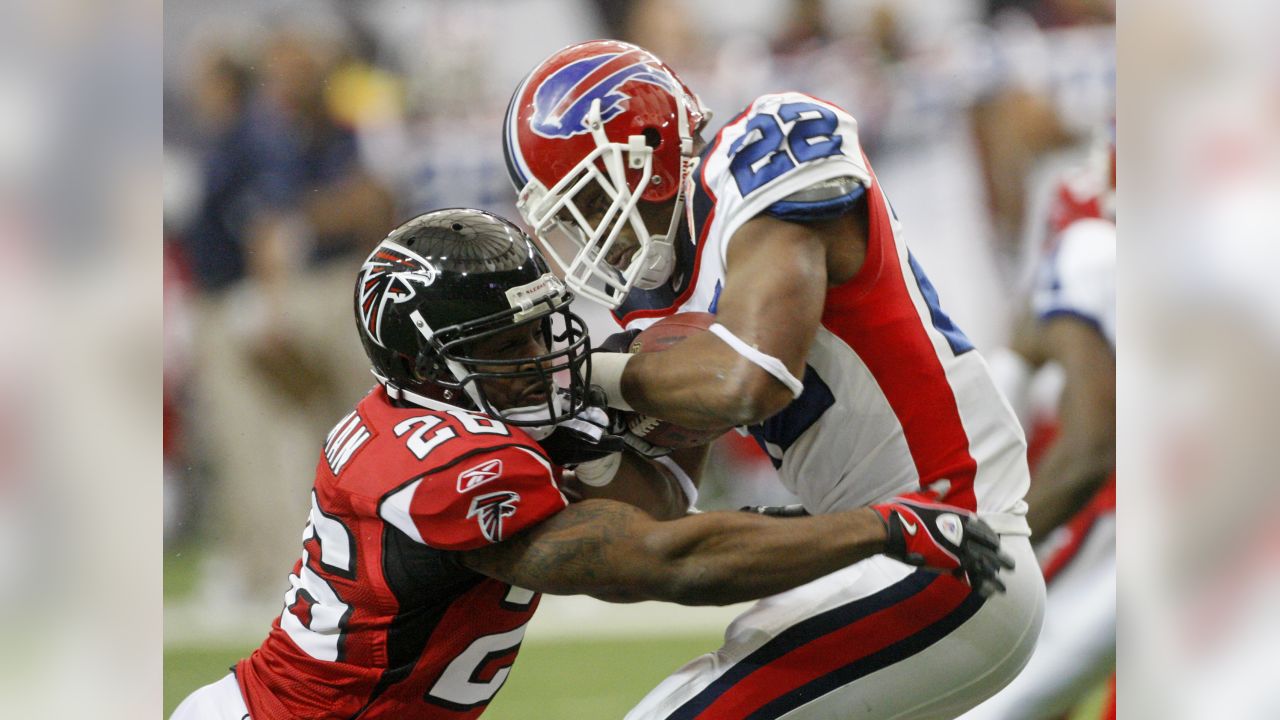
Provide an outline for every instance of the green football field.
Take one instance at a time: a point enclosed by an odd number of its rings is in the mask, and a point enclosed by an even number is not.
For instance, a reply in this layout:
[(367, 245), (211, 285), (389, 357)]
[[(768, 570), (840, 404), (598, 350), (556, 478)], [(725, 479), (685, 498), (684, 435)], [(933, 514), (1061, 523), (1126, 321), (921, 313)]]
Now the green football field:
[[(546, 640), (526, 642), (505, 685), (483, 717), (487, 720), (607, 720), (621, 718), (647, 691), (686, 660), (718, 646), (720, 639), (718, 632), (684, 637), (651, 639)], [(253, 648), (249, 647), (176, 647), (165, 650), (165, 717), (188, 692), (225, 674), (229, 665)], [(1099, 691), (1073, 716), (1073, 720), (1094, 720), (1103, 697)]]
[[(549, 720), (621, 718), (649, 689), (690, 658), (717, 647), (722, 639), (717, 632), (688, 637), (625, 640), (613, 639), (526, 642), (505, 685), (484, 715), (485, 720)], [(166, 717), (189, 691), (220, 678), (234, 662), (253, 647), (167, 648), (165, 655), (165, 713)]]
[[(689, 659), (718, 647), (722, 640), (724, 620), (684, 633), (647, 637), (640, 633), (624, 637), (581, 637), (587, 627), (600, 624), (600, 617), (590, 617), (590, 608), (565, 604), (565, 598), (547, 596), (505, 685), (484, 715), (484, 720), (618, 720), (650, 689)], [(234, 662), (248, 654), (261, 639), (253, 630), (238, 629), (236, 637), (252, 639), (239, 643), (214, 644), (193, 639), (190, 644), (167, 643), (164, 661), (164, 708), (165, 718), (190, 691), (223, 677)], [(192, 598), (196, 579), (192, 552), (176, 552), (166, 555), (165, 581), (166, 601), (176, 602)], [(709, 611), (705, 608), (677, 608), (658, 605), (643, 616), (656, 625), (670, 625), (672, 609), (686, 615)], [(1070, 720), (1096, 720), (1104, 689), (1100, 687)], [(643, 606), (624, 606), (612, 623), (647, 611)], [(561, 629), (579, 635), (559, 637), (548, 626), (558, 619)], [(264, 636), (268, 626), (264, 620), (260, 628)]]

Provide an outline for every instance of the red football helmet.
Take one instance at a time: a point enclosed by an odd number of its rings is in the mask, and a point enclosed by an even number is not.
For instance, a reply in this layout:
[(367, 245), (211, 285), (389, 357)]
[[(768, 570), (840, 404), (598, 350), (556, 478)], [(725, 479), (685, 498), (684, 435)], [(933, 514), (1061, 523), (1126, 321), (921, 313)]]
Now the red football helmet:
[[(517, 207), (574, 291), (616, 309), (633, 286), (651, 290), (667, 280), (675, 263), (671, 238), (678, 225), (684, 200), (685, 185), (695, 163), (692, 136), (708, 116), (695, 96), (663, 61), (640, 47), (612, 40), (596, 40), (561, 49), (539, 64), (522, 82), (513, 95), (504, 123), (504, 149), (508, 170), (519, 195)], [(664, 234), (650, 233), (637, 209), (638, 201), (661, 202), (675, 200), (670, 223)], [(605, 260), (622, 230), (629, 226), (640, 244), (625, 267), (612, 267)], [(566, 261), (546, 235), (555, 228), (573, 244), (574, 255)], [(591, 187), (600, 206), (585, 209), (574, 199)], [(583, 210), (591, 211), (595, 225)]]

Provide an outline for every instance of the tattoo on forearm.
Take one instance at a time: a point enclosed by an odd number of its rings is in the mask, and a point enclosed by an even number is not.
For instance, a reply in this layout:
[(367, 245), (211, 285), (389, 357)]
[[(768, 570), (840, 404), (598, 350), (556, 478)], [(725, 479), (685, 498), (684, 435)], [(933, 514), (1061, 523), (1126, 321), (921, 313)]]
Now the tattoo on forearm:
[(622, 503), (607, 501), (586, 501), (571, 506), (528, 531), (494, 546), (473, 552), (471, 564), (478, 570), (526, 587), (557, 589), (597, 583), (606, 577), (614, 560), (609, 555), (619, 539), (642, 512)]

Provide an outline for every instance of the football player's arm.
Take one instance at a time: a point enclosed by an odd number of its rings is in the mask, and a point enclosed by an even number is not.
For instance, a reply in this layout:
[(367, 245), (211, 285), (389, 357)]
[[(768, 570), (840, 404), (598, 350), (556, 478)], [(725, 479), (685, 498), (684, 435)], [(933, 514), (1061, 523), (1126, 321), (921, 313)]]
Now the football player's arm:
[(659, 521), (629, 504), (607, 500), (587, 500), (574, 504), (508, 540), (461, 554), (462, 563), (475, 571), (526, 589), (555, 594), (585, 594), (613, 602), (659, 600), (691, 605), (724, 605), (783, 592), (885, 550), (888, 529), (874, 510), (864, 509), (803, 518), (773, 518), (749, 513), (719, 512), (692, 515), (669, 521)]
[(1059, 402), (1060, 434), (1032, 474), (1033, 482), (1026, 499), (1029, 506), (1028, 519), (1035, 537), (1041, 539), (1081, 509), (1115, 468), (1115, 359), (1110, 347), (1095, 327), (1075, 316), (1059, 315), (1044, 322), (1042, 340), (1046, 355), (1064, 368), (1065, 382)]
[[(792, 376), (802, 380), (808, 350), (818, 329), (828, 285), (827, 249), (824, 237), (841, 236), (847, 218), (802, 224), (762, 215), (749, 220), (734, 235), (728, 249), (726, 279), (717, 306), (716, 321), (745, 344), (781, 362)], [(621, 378), (622, 396), (633, 409), (691, 428), (722, 429), (755, 423), (775, 414), (795, 398), (791, 388), (713, 333), (700, 333), (660, 353), (640, 353), (628, 360)]]

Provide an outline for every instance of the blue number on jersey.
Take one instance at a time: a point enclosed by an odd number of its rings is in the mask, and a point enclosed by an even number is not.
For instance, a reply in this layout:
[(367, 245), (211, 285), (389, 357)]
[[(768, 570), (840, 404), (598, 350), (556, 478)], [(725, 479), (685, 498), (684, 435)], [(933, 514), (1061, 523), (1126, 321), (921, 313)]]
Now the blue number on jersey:
[[(817, 104), (805, 102), (795, 102), (782, 105), (778, 108), (776, 117), (768, 112), (751, 117), (744, 132), (730, 147), (730, 169), (742, 195), (747, 195), (802, 163), (830, 156), (840, 152), (843, 137), (835, 133), (838, 121), (833, 111)], [(788, 132), (784, 132), (779, 117), (783, 122), (794, 123)], [(756, 165), (767, 159), (762, 165)]]

